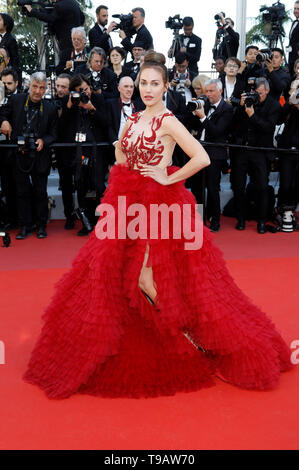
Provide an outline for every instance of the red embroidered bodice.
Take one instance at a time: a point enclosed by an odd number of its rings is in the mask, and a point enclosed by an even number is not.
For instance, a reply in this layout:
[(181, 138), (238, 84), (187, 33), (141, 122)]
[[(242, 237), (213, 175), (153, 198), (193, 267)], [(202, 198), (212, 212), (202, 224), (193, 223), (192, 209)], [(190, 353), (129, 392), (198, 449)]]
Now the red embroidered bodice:
[(163, 157), (164, 146), (156, 135), (162, 124), (164, 118), (168, 116), (173, 116), (172, 112), (166, 112), (161, 116), (153, 118), (150, 125), (151, 132), (151, 136), (145, 136), (143, 132), (135, 137), (133, 127), (139, 120), (143, 112), (137, 112), (129, 118), (132, 121), (121, 141), (121, 146), (122, 150), (125, 154), (130, 168), (141, 168), (140, 164), (158, 165)]

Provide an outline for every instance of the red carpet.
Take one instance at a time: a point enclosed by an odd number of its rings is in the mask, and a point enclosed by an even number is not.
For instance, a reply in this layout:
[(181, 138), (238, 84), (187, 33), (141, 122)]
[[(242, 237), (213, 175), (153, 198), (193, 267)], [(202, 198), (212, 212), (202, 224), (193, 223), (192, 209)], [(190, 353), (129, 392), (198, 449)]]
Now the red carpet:
[[(63, 221), (50, 222), (48, 229), (49, 238), (38, 241), (34, 235), (23, 241), (16, 241), (13, 231), (11, 248), (0, 248), (1, 321), (0, 326), (0, 340), (5, 344), (5, 364), (0, 365), (0, 414), (1, 418), (0, 449), (225, 449), (298, 449), (298, 434), (299, 404), (298, 400), (299, 376), (298, 368), (282, 375), (279, 388), (269, 392), (256, 392), (241, 390), (218, 380), (215, 387), (188, 394), (178, 394), (172, 397), (141, 400), (127, 399), (105, 399), (83, 395), (77, 395), (65, 400), (56, 401), (50, 400), (36, 387), (24, 383), (21, 379), (41, 326), (40, 317), (53, 292), (53, 285), (70, 265), (71, 260), (85, 240), (77, 237), (75, 231), (67, 232), (63, 230)], [(299, 233), (257, 235), (254, 223), (249, 223), (245, 232), (240, 233), (233, 229), (234, 219), (223, 218), (221, 231), (215, 235), (215, 242), (224, 252), (230, 270), (238, 285), (272, 318), (288, 344), (299, 339), (298, 292)]]

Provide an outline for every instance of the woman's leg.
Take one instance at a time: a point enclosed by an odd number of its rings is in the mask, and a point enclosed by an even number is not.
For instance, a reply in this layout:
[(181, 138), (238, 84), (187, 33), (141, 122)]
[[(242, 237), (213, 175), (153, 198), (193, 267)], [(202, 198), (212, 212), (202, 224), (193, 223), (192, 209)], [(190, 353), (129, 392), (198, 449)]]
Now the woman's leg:
[(145, 266), (147, 265), (147, 264), (149, 253), (149, 245), (147, 244), (142, 268), (141, 269), (139, 278), (139, 282), (138, 284), (141, 290), (150, 297), (153, 302), (154, 302), (157, 295), (156, 284), (153, 278), (153, 272), (152, 267)]

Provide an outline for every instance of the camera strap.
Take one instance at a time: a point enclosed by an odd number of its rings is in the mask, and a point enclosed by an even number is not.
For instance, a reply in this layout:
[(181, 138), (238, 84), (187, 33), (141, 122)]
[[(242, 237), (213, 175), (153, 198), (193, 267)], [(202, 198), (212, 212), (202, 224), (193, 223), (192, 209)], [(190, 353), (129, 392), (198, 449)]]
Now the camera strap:
[(37, 116), (37, 127), (39, 127), (40, 121), (41, 116), (42, 118), (43, 110), (43, 102), (41, 99), (39, 109), (35, 106), (36, 107), (30, 107), (29, 104), (29, 93), (28, 95), (24, 107), (27, 125), (27, 129), (30, 129), (30, 127), (32, 123), (36, 118)]

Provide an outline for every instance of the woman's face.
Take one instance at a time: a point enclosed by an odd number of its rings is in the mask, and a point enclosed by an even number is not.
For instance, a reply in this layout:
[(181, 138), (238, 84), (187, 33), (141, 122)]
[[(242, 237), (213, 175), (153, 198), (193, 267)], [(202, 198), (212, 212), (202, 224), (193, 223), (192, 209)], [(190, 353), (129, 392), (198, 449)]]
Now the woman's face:
[(113, 65), (117, 65), (121, 63), (122, 59), (122, 57), (120, 53), (119, 53), (115, 50), (113, 50), (110, 55), (110, 60)]
[(194, 89), (197, 98), (201, 96), (203, 93), (202, 88), (199, 84), (195, 86)]
[(146, 106), (153, 106), (161, 102), (164, 92), (167, 91), (167, 84), (164, 83), (162, 75), (162, 70), (160, 73), (160, 70), (155, 68), (147, 68), (142, 71), (140, 76), (139, 87), (140, 93), (142, 100)]

